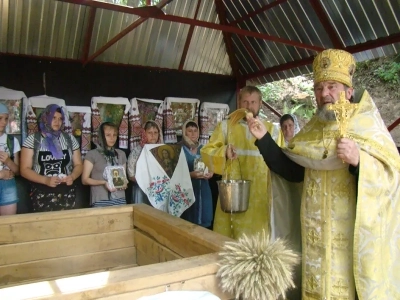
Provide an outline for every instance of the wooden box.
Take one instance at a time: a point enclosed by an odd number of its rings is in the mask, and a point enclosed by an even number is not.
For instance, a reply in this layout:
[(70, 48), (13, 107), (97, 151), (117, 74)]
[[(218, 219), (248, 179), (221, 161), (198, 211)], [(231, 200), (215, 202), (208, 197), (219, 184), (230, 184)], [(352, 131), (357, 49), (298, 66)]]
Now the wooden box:
[(223, 299), (233, 298), (219, 290), (216, 274), (218, 267), (216, 253), (228, 238), (157, 210), (149, 206), (141, 204), (106, 208), (92, 208), (58, 212), (5, 216), (0, 218), (0, 299), (135, 299), (147, 295), (152, 295), (169, 290), (207, 290)]

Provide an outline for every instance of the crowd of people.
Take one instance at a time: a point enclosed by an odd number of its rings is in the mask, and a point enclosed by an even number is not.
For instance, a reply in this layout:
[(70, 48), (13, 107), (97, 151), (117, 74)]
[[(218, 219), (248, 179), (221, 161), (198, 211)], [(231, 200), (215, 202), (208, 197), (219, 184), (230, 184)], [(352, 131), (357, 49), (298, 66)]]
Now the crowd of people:
[[(207, 145), (199, 145), (199, 125), (193, 120), (186, 121), (182, 128), (182, 140), (179, 145), (184, 154), (195, 201), (185, 204), (191, 206), (182, 213), (181, 218), (235, 239), (244, 234), (250, 234), (263, 230), (270, 232), (273, 237), (288, 239), (294, 248), (302, 253), (302, 264), (296, 273), (297, 297), (308, 299), (398, 299), (400, 295), (399, 269), (400, 239), (400, 160), (398, 151), (368, 91), (354, 91), (352, 81), (355, 70), (355, 61), (352, 55), (342, 50), (329, 49), (318, 54), (313, 62), (315, 96), (318, 110), (313, 118), (300, 130), (296, 116), (289, 114), (281, 116), (279, 132), (273, 124), (259, 117), (263, 96), (258, 88), (246, 85), (239, 93), (239, 107), (251, 113), (234, 125), (227, 120), (218, 123)], [(82, 163), (78, 142), (74, 137), (63, 132), (64, 113), (58, 105), (49, 105), (40, 116), (39, 132), (27, 137), (21, 148), (17, 139), (11, 138), (4, 132), (9, 118), (6, 106), (0, 104), (0, 203), (0, 215), (15, 214), (18, 200), (15, 178), (19, 173), (31, 183), (30, 198), (33, 212), (73, 209), (75, 205), (76, 181), (80, 176), (83, 184), (90, 186), (91, 206), (96, 207), (127, 204), (125, 191), (130, 181), (132, 186), (132, 203), (152, 204), (148, 197), (151, 190), (139, 186), (136, 179), (147, 174), (136, 167), (146, 145), (164, 144), (160, 125), (153, 121), (146, 122), (142, 128), (140, 145), (134, 148), (127, 158), (124, 152), (116, 148), (118, 130), (117, 125), (107, 122), (100, 126), (96, 148), (89, 152)], [(245, 179), (251, 181), (248, 210), (232, 215), (222, 211), (220, 205), (213, 209), (212, 193), (209, 182), (214, 173), (229, 179)], [(164, 147), (159, 156), (159, 163), (163, 165), (166, 177), (157, 179), (158, 183), (168, 180), (175, 168), (184, 166), (171, 159), (175, 152)], [(353, 104), (347, 113), (348, 119), (345, 125), (337, 121), (337, 112), (332, 110), (332, 105), (338, 105), (339, 101)], [(115, 167), (123, 172), (115, 171), (114, 181), (108, 179), (104, 170)], [(177, 184), (177, 191), (184, 197), (185, 193)]]

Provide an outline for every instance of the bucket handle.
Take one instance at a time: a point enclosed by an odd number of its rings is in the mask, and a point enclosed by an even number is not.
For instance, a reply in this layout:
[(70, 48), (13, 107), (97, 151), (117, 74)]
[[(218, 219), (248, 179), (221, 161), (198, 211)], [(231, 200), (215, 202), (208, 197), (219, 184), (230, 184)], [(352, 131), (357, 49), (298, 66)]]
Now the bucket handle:
[[(231, 159), (228, 159), (229, 162), (230, 160), (231, 172), (232, 174), (232, 167), (233, 161), (237, 160), (239, 164), (240, 180), (242, 180), (241, 166), (240, 161), (238, 156), (235, 160)], [(229, 180), (228, 175), (228, 167), (226, 163), (225, 168), (225, 180)], [(228, 147), (232, 146), (229, 143)]]

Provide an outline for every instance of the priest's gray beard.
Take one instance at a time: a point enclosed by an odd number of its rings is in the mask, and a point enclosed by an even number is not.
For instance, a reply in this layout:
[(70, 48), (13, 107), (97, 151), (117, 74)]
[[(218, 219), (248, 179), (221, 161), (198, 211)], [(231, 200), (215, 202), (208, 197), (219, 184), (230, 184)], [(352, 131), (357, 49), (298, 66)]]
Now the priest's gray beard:
[(328, 105), (324, 105), (322, 108), (318, 108), (316, 113), (319, 118), (323, 121), (335, 121), (336, 119), (336, 115), (335, 117), (334, 111), (326, 109)]

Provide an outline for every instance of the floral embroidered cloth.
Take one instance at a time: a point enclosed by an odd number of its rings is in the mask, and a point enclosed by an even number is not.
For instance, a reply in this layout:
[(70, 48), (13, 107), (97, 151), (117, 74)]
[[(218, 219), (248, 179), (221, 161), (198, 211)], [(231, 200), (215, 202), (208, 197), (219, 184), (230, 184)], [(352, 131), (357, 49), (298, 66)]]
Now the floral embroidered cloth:
[(153, 207), (178, 217), (188, 208), (194, 203), (195, 199), (189, 171), (184, 153), (179, 145), (152, 144), (148, 144), (144, 146), (137, 162), (135, 175), (138, 185), (147, 196)]

